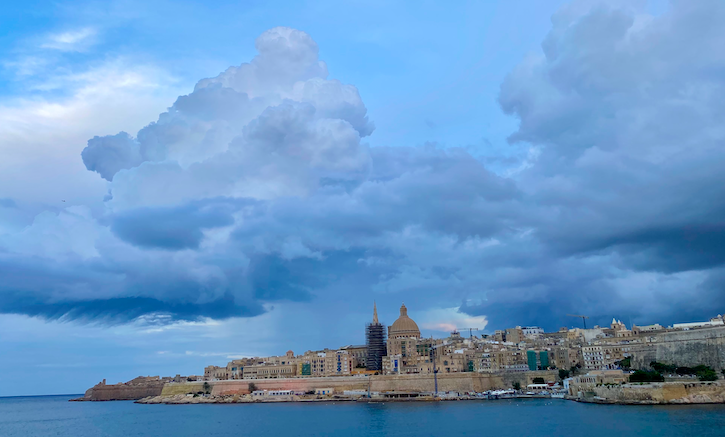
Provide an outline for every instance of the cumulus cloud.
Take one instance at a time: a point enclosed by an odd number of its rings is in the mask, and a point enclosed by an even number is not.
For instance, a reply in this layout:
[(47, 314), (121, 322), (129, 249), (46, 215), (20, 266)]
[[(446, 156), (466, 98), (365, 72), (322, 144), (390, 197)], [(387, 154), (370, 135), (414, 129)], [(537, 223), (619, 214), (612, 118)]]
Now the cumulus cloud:
[(81, 154), (83, 162), (88, 170), (97, 172), (106, 180), (111, 181), (116, 173), (122, 169), (129, 169), (138, 166), (142, 161), (139, 149), (139, 145), (126, 132), (122, 132), (114, 136), (96, 137), (88, 141), (88, 145)]
[[(725, 304), (721, 281), (723, 266), (723, 137), (723, 61), (719, 48), (725, 33), (717, 24), (725, 12), (720, 2), (674, 2), (665, 14), (650, 17), (643, 10), (588, 3), (566, 8), (555, 17), (541, 52), (524, 59), (503, 81), (499, 99), (502, 109), (521, 121), (509, 140), (528, 144), (532, 151), (517, 171), (500, 176), (463, 148), (443, 148), (435, 144), (370, 147), (364, 141), (375, 130), (356, 88), (330, 78), (315, 41), (303, 31), (275, 27), (256, 39), (257, 55), (251, 61), (199, 82), (190, 94), (179, 97), (168, 110), (133, 136), (123, 133), (93, 137), (81, 154), (84, 165), (105, 179), (110, 193), (101, 212), (68, 208), (39, 215), (31, 227), (0, 238), (0, 264), (10, 279), (0, 285), (0, 310), (54, 318), (98, 319), (116, 322), (162, 314), (165, 321), (255, 316), (282, 302), (314, 302), (322, 311), (369, 304), (373, 299), (396, 308), (400, 301), (425, 311), (428, 330), (468, 322), (495, 329), (521, 324), (539, 324), (551, 330), (571, 322), (566, 313), (585, 313), (603, 322), (614, 316), (644, 323), (707, 317), (715, 304)], [(709, 296), (705, 303), (692, 298), (696, 295)]]

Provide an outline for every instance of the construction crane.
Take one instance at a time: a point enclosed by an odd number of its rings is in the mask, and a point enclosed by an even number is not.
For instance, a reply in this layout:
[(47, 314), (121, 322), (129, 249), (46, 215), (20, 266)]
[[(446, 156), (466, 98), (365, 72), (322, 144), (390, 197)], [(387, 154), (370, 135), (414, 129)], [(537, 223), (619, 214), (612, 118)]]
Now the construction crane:
[(584, 329), (586, 329), (586, 319), (590, 319), (589, 318), (588, 316), (581, 315), (577, 315), (567, 314), (567, 316), (581, 318), (583, 322)]
[(460, 330), (469, 330), (469, 338), (472, 338), (472, 331), (477, 331), (480, 329), (478, 328), (473, 328), (467, 327), (469, 328), (460, 328)]

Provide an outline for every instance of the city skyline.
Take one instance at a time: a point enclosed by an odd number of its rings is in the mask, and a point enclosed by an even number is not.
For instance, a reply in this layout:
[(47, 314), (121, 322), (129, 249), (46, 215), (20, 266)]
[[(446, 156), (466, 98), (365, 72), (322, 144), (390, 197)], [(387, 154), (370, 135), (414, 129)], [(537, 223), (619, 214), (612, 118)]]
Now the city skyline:
[[(516, 325), (487, 333), (474, 327), (458, 327), (442, 337), (423, 336), (417, 325), (409, 315), (406, 305), (402, 302), (397, 320), (390, 324), (379, 321), (377, 306), (373, 301), (373, 313), (371, 322), (365, 324), (365, 334), (366, 340), (364, 344), (351, 343), (338, 347), (327, 347), (307, 350), (304, 354), (295, 354), (292, 348), (284, 355), (235, 357), (227, 366), (207, 365), (203, 374), (205, 380), (226, 379), (248, 379), (240, 373), (231, 378), (229, 374), (229, 367), (253, 358), (253, 367), (277, 365), (280, 358), (304, 358), (322, 353), (350, 353), (357, 360), (352, 362), (345, 376), (351, 373), (355, 364), (359, 364), (359, 372), (365, 371), (376, 374), (401, 374), (400, 366), (391, 362), (401, 354), (401, 343), (413, 341), (406, 349), (411, 350), (411, 345), (426, 345), (425, 350), (430, 354), (432, 345), (467, 342), (484, 342), (512, 346), (514, 351), (548, 351), (554, 369), (561, 368), (565, 370), (578, 366), (585, 372), (621, 368), (615, 363), (627, 357), (637, 356), (628, 347), (636, 342), (634, 337), (660, 334), (664, 333), (725, 327), (723, 315), (719, 314), (706, 320), (685, 322), (669, 326), (656, 323), (645, 325), (627, 324), (613, 317), (608, 325), (600, 326), (596, 324), (588, 327), (562, 327), (555, 331), (545, 331), (542, 327)], [(571, 351), (564, 354), (566, 365), (562, 367), (560, 354), (554, 353), (551, 347), (557, 344), (537, 341), (548, 337), (574, 340), (579, 349), (571, 359)], [(592, 350), (600, 349), (603, 341), (613, 347), (622, 342), (616, 355), (606, 357), (604, 365)], [(527, 364), (520, 363), (521, 368), (504, 370), (511, 371), (538, 370), (531, 367), (530, 358)], [(226, 377), (218, 378), (214, 377), (214, 371), (221, 371)], [(264, 378), (279, 377), (293, 377), (294, 375), (268, 375)], [(425, 366), (427, 373), (433, 373), (431, 366)], [(306, 372), (304, 376), (324, 376)], [(489, 373), (505, 369), (488, 369)], [(419, 366), (414, 373), (421, 373)], [(453, 372), (461, 372), (465, 370), (458, 369)], [(683, 360), (691, 359), (682, 355)], [(402, 346), (403, 356), (406, 347)], [(547, 356), (545, 369), (549, 362)], [(713, 358), (716, 363), (720, 358)], [(474, 343), (463, 347), (471, 347)], [(325, 376), (340, 376), (334, 374)]]

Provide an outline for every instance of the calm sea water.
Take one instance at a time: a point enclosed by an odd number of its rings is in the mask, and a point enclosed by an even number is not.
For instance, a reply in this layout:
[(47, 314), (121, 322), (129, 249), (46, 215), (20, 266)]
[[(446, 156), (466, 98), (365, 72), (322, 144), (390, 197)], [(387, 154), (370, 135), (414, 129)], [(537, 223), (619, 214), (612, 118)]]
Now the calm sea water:
[(348, 437), (399, 436), (573, 436), (580, 437), (617, 436), (686, 436), (693, 437), (722, 436), (725, 425), (725, 405), (687, 406), (609, 406), (581, 404), (562, 400), (540, 400), (459, 401), (455, 402), (362, 404), (355, 403), (192, 405), (140, 405), (125, 401), (69, 403), (69, 396), (0, 398), (0, 436), (95, 436), (258, 436), (344, 436)]

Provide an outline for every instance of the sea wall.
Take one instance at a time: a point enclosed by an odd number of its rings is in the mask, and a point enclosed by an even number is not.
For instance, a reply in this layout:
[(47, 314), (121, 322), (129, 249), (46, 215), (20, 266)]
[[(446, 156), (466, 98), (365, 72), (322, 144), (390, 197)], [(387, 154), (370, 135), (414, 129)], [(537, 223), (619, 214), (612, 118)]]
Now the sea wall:
[[(331, 388), (338, 393), (348, 390), (370, 390), (374, 392), (387, 392), (391, 391), (408, 392), (432, 392), (436, 389), (433, 374), (411, 374), (409, 375), (387, 375), (336, 377), (302, 378), (287, 378), (215, 381), (208, 382), (212, 395), (240, 395), (249, 393), (250, 384), (254, 384), (257, 390), (283, 390), (310, 391), (320, 388)], [(496, 374), (466, 373), (438, 374), (438, 391), (443, 392), (455, 391), (460, 392), (481, 392), (493, 389), (511, 388), (514, 382), (518, 382), (523, 388), (537, 377), (542, 377), (547, 381), (556, 381), (556, 371), (540, 371)], [(167, 383), (161, 392), (161, 396), (171, 396), (183, 394), (191, 394), (204, 391), (204, 382), (185, 382), (183, 383)]]
[(678, 404), (701, 403), (725, 403), (725, 384), (720, 382), (666, 382), (664, 383), (636, 384), (628, 384), (612, 386), (601, 386), (591, 388), (589, 392), (582, 393), (582, 400), (594, 400), (598, 398), (612, 402), (632, 404)]
[(725, 327), (713, 327), (679, 331), (667, 332), (656, 335), (655, 342), (644, 345), (640, 348), (633, 350), (632, 363), (633, 368), (648, 368), (651, 361), (656, 361), (662, 363), (693, 367), (701, 364), (709, 366), (715, 369), (725, 369)]
[[(220, 395), (249, 394), (250, 384), (254, 384), (257, 390), (283, 390), (310, 391), (320, 388), (331, 388), (336, 392), (341, 393), (346, 390), (368, 390), (369, 376), (355, 376), (353, 377), (331, 377), (309, 378), (285, 378), (242, 380), (208, 381), (212, 395)], [(188, 382), (186, 383), (167, 383), (162, 392), (161, 396), (196, 393), (204, 390), (204, 382)]]
[[(398, 391), (399, 392), (433, 392), (435, 389), (435, 380), (433, 374), (412, 374), (410, 375), (378, 375), (371, 377), (371, 391), (378, 392)], [(462, 392), (475, 391), (476, 386), (481, 387), (483, 379), (488, 381), (489, 377), (465, 373), (457, 373), (455, 374), (439, 374), (437, 379), (438, 381), (438, 392), (444, 392), (451, 391)]]
[[(458, 392), (483, 392), (488, 390), (512, 388), (516, 381), (523, 387), (533, 382), (534, 378), (541, 377), (548, 382), (556, 382), (559, 371), (537, 371), (535, 372), (514, 372), (489, 374), (485, 373), (464, 373), (438, 374), (438, 392), (445, 392), (453, 391)], [(433, 374), (413, 374), (411, 375), (378, 375), (372, 377), (372, 386), (371, 390), (380, 392), (395, 391), (434, 392), (435, 382)]]

